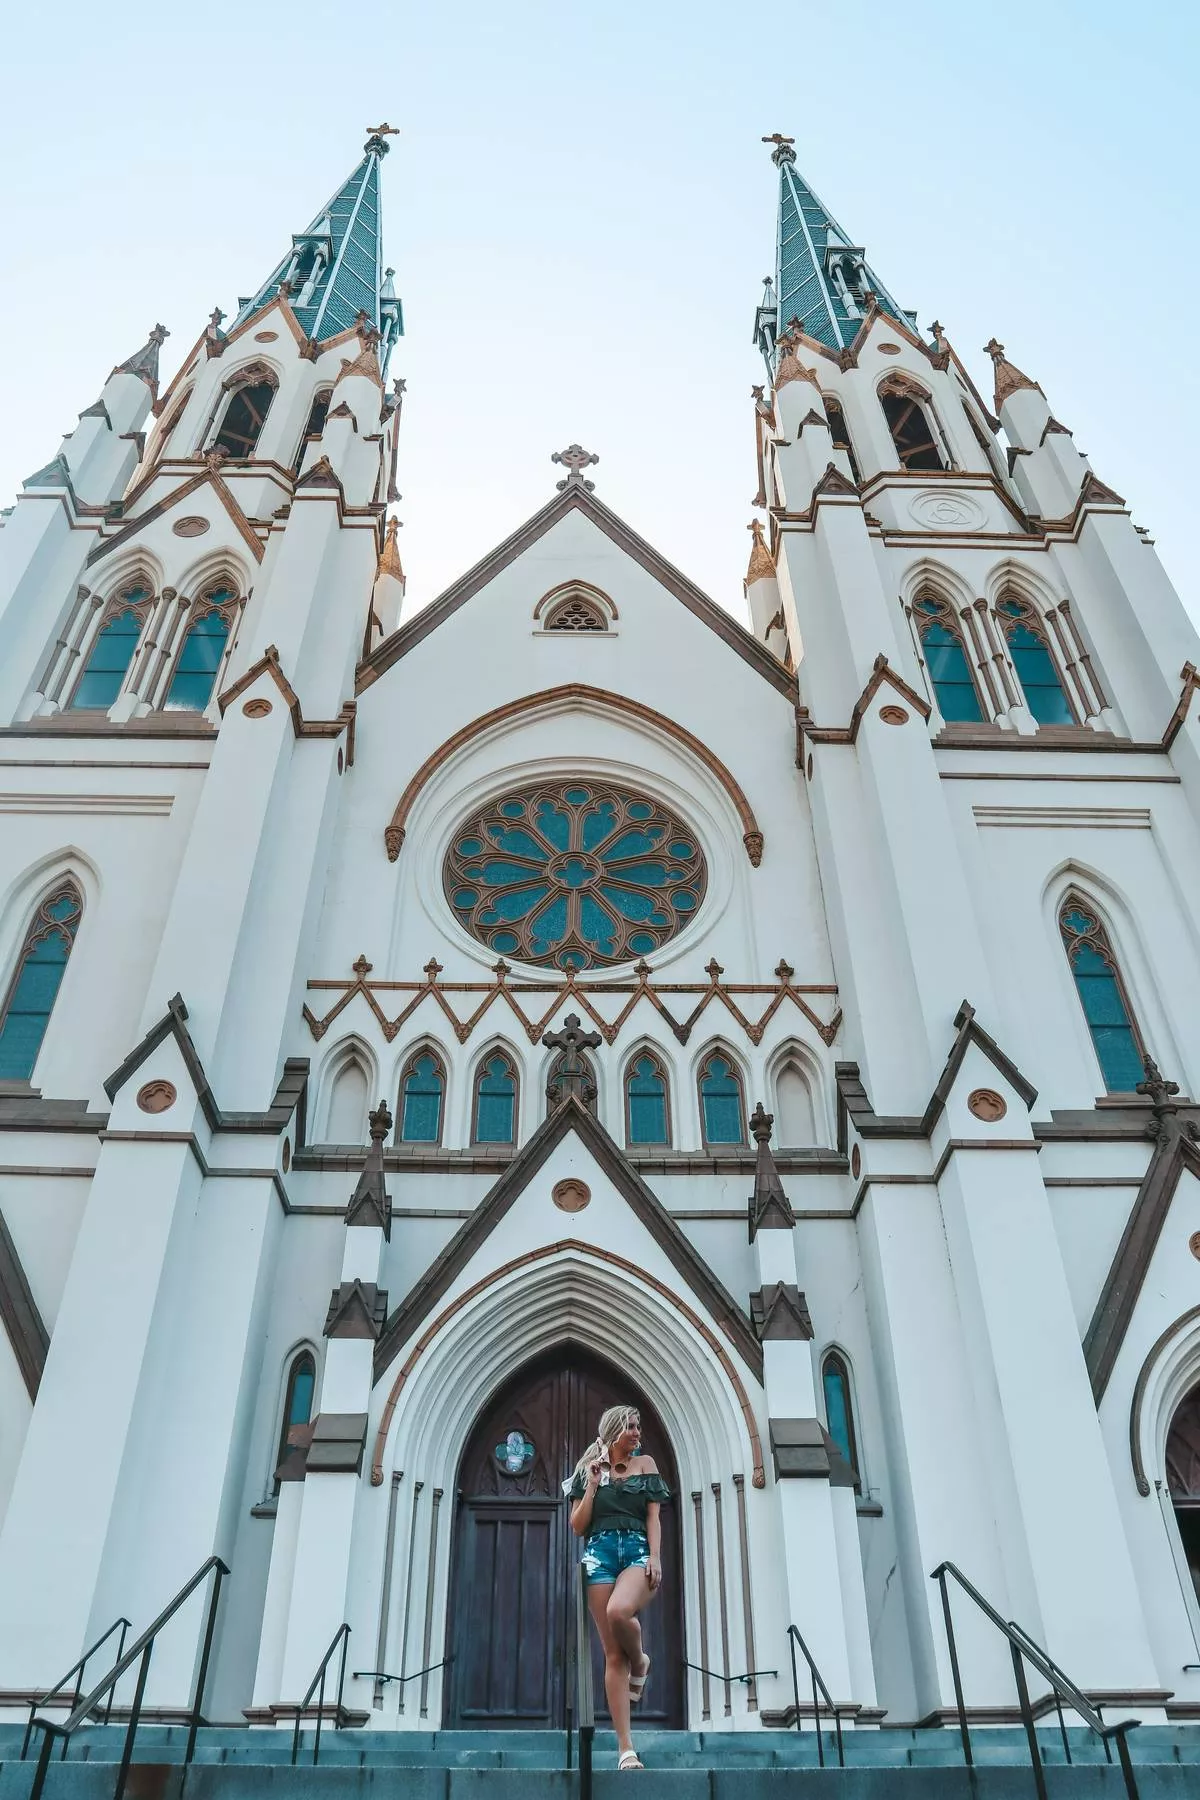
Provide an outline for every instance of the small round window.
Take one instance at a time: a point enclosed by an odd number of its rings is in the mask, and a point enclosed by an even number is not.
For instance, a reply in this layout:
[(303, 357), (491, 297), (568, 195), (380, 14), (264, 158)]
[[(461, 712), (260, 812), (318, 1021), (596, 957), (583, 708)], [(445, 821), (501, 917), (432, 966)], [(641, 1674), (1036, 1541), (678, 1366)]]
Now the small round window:
[(459, 921), (476, 938), (501, 955), (572, 971), (610, 965), (651, 954), (676, 935), (701, 905), (707, 884), (706, 866), (696, 835), (654, 800), (610, 785), (576, 780), (534, 787), (503, 795), (472, 817), (456, 835), (442, 871), (446, 896)]

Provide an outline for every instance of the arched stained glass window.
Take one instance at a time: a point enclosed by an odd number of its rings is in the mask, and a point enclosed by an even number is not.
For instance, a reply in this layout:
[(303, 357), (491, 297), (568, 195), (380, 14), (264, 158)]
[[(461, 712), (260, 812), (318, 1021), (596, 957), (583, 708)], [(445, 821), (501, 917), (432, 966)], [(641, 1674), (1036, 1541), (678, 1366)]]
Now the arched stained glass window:
[(166, 710), (204, 710), (210, 701), (231, 628), (236, 597), (232, 589), (222, 588), (211, 593), (198, 603), (175, 666), (164, 704)]
[(119, 610), (113, 611), (97, 633), (88, 658), (70, 701), (70, 709), (108, 709), (116, 699), (133, 658), (143, 627), (150, 590), (140, 586), (129, 589), (120, 597)]
[(73, 882), (66, 881), (41, 903), (25, 938), (0, 1018), (0, 1079), (30, 1080), (36, 1063), (82, 915), (82, 897)]
[(439, 1143), (441, 1139), (445, 1078), (440, 1059), (428, 1048), (415, 1053), (407, 1066), (401, 1084), (401, 1120), (400, 1141), (414, 1143)]
[(293, 1359), (288, 1376), (278, 1450), (274, 1491), (278, 1493), (280, 1484), (278, 1472), (295, 1446), (292, 1437), (293, 1430), (310, 1424), (315, 1390), (315, 1361), (311, 1352), (304, 1350)]
[(220, 427), (210, 448), (223, 450), (232, 458), (249, 458), (253, 455), (275, 393), (274, 384), (265, 378), (236, 388), (229, 398)]
[(670, 1143), (668, 1085), (662, 1063), (648, 1051), (643, 1051), (629, 1064), (625, 1080), (627, 1141), (631, 1145), (666, 1145)]
[(700, 1108), (703, 1140), (707, 1146), (727, 1144), (744, 1144), (746, 1140), (744, 1098), (740, 1073), (730, 1058), (719, 1052), (711, 1055), (702, 1066), (699, 1077)]
[(1059, 925), (1074, 981), (1108, 1092), (1133, 1092), (1144, 1076), (1143, 1047), (1104, 926), (1089, 905), (1076, 895), (1071, 895), (1060, 910)]
[(545, 620), (544, 630), (548, 632), (561, 631), (607, 631), (608, 622), (597, 602), (578, 594), (567, 597), (552, 608)]
[(516, 1071), (508, 1056), (498, 1049), (486, 1057), (476, 1074), (473, 1114), (472, 1141), (478, 1144), (511, 1144), (515, 1142), (516, 1108), (518, 1087)]
[(696, 835), (655, 800), (611, 786), (578, 779), (505, 794), (481, 810), (456, 834), (444, 863), (443, 878), (447, 900), (464, 928), (498, 954), (572, 971), (615, 964), (650, 954), (677, 934), (703, 903), (708, 873)]
[(942, 599), (923, 594), (914, 605), (914, 617), (939, 710), (947, 722), (982, 722), (984, 716), (960, 632), (949, 607)]
[(828, 1352), (822, 1362), (822, 1378), (827, 1424), (830, 1436), (854, 1472), (856, 1489), (861, 1488), (861, 1481), (854, 1424), (850, 1379), (847, 1366), (842, 1356), (836, 1352)]
[(1001, 600), (996, 609), (1029, 712), (1039, 724), (1056, 725), (1077, 723), (1048, 643), (1042, 623), (1030, 605), (1014, 598)]

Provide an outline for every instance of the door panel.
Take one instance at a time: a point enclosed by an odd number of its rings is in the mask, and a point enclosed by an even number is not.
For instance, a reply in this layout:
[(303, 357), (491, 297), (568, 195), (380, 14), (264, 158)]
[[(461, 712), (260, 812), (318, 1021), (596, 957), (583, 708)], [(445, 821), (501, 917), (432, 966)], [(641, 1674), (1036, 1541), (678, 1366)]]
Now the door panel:
[[(676, 1465), (659, 1418), (619, 1371), (570, 1345), (521, 1369), (487, 1405), (463, 1453), (457, 1501), (447, 1645), (454, 1654), (448, 1724), (466, 1727), (564, 1728), (566, 1720), (565, 1673), (580, 1550), (561, 1489), (608, 1406), (627, 1402), (641, 1408), (644, 1444), (677, 1497)], [(683, 1725), (682, 1608), (678, 1499), (662, 1512), (663, 1591), (642, 1616), (644, 1639), (652, 1660), (651, 1678), (635, 1717), (660, 1728)], [(593, 1672), (598, 1718), (606, 1718), (602, 1652), (593, 1631)]]

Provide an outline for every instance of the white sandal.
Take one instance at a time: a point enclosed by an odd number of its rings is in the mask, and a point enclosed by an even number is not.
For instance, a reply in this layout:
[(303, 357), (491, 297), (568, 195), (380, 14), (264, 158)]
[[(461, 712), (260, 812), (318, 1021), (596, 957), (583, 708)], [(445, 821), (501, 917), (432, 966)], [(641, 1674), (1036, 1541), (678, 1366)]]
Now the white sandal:
[(642, 1700), (645, 1687), (650, 1671), (650, 1656), (644, 1652), (645, 1658), (645, 1666), (641, 1675), (636, 1677), (631, 1674), (629, 1680), (629, 1696), (631, 1705), (636, 1705)]
[(618, 1763), (618, 1771), (635, 1769), (642, 1770), (645, 1766), (641, 1761), (636, 1750), (631, 1749), (621, 1754)]

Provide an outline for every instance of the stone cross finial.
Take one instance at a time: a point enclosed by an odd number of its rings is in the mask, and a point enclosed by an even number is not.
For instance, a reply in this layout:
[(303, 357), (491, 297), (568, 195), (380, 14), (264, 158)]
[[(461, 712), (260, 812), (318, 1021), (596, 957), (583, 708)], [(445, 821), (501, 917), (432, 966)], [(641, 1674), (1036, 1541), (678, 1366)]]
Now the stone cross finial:
[(1150, 1099), (1154, 1122), (1148, 1126), (1146, 1135), (1162, 1144), (1169, 1140), (1171, 1128), (1167, 1121), (1177, 1110), (1174, 1099), (1180, 1090), (1179, 1083), (1164, 1078), (1156, 1062), (1147, 1055), (1143, 1057), (1145, 1078), (1136, 1085), (1135, 1092)]
[(774, 1120), (773, 1115), (766, 1112), (760, 1100), (750, 1117), (749, 1125), (756, 1144), (770, 1141)]
[(209, 320), (210, 329), (214, 332), (218, 331), (226, 316), (225, 312), (217, 306), (210, 315)]
[(772, 162), (778, 167), (786, 163), (794, 164), (796, 159), (792, 146), (795, 140), (780, 133), (775, 133), (768, 136), (764, 136), (761, 141), (765, 144), (770, 144), (774, 146), (771, 155)]
[(399, 135), (399, 129), (391, 127), (386, 121), (378, 127), (367, 127), (368, 136), (364, 148), (364, 153), (374, 153), (381, 157), (389, 153), (390, 147), (386, 141), (389, 136)]
[(168, 328), (158, 322), (149, 334), (149, 342), (157, 346), (161, 346), (170, 334)]
[(369, 1123), (370, 1137), (373, 1144), (378, 1144), (384, 1142), (392, 1128), (394, 1120), (386, 1100), (382, 1099), (377, 1108), (369, 1114)]
[(553, 1101), (561, 1102), (571, 1095), (584, 1102), (584, 1085), (589, 1075), (579, 1052), (596, 1048), (603, 1042), (599, 1033), (583, 1031), (579, 1015), (572, 1013), (566, 1017), (562, 1031), (545, 1033), (541, 1041), (545, 1047), (562, 1051), (564, 1060), (561, 1068), (556, 1071), (554, 1081), (548, 1090), (548, 1097)]
[(594, 491), (594, 482), (583, 479), (582, 470), (586, 467), (597, 464), (599, 460), (598, 455), (588, 452), (578, 443), (573, 443), (562, 452), (552, 453), (551, 461), (564, 467), (568, 470), (567, 478), (556, 484), (558, 490), (562, 491), (572, 485), (580, 485), (588, 491)]

